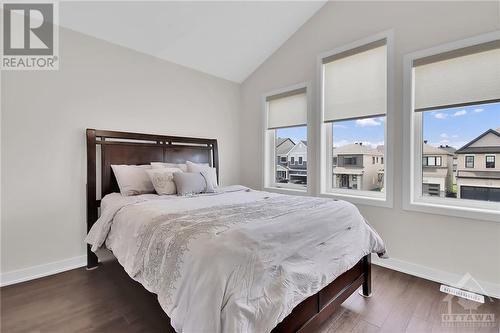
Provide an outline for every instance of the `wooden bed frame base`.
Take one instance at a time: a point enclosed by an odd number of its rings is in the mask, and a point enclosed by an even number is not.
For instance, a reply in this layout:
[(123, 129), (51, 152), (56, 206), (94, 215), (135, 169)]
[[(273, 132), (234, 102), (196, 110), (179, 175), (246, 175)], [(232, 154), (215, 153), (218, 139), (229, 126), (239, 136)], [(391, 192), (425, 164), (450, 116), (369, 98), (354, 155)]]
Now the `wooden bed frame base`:
[[(101, 197), (118, 190), (110, 165), (115, 164), (147, 164), (160, 161), (175, 163), (183, 163), (188, 160), (196, 162), (207, 162), (217, 169), (217, 177), (219, 170), (217, 140), (197, 138), (168, 136), (87, 129), (86, 133), (87, 139), (87, 226), (88, 232), (98, 217), (98, 209), (101, 201), (97, 199), (97, 152), (96, 148), (100, 145), (101, 155)], [(305, 332), (315, 332), (340, 306), (343, 302), (362, 285), (362, 296), (367, 297), (371, 295), (371, 258), (369, 253), (352, 267), (320, 291), (302, 302), (279, 324), (271, 331), (274, 333)], [(99, 262), (97, 255), (87, 245), (87, 270), (97, 269)]]

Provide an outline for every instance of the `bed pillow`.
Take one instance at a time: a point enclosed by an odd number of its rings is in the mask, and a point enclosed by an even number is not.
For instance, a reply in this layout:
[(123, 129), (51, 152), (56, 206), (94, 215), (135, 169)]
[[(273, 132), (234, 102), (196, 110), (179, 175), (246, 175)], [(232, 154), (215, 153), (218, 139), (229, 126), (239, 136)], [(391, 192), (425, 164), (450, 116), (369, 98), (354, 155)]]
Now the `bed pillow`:
[(111, 165), (114, 174), (118, 184), (120, 192), (123, 196), (127, 196), (143, 194), (148, 193), (154, 193), (154, 189), (153, 185), (146, 172), (146, 170), (151, 169), (151, 165)]
[(199, 164), (188, 161), (186, 162), (187, 166), (187, 171), (190, 173), (199, 173), (203, 172), (204, 173), (207, 180), (211, 185), (213, 189), (218, 188), (216, 168), (211, 167), (207, 164)]
[(150, 179), (153, 185), (155, 190), (158, 195), (169, 195), (176, 194), (176, 186), (173, 180), (173, 174), (177, 172), (182, 172), (182, 170), (178, 168), (163, 168), (153, 168), (145, 171)]
[(173, 173), (173, 179), (175, 183), (178, 195), (182, 196), (194, 194), (205, 193), (211, 193), (215, 192), (214, 188), (212, 187), (210, 182), (206, 178), (207, 176), (205, 172), (197, 173)]
[(176, 164), (178, 163), (173, 163), (155, 162), (151, 162), (151, 166), (153, 169), (164, 168), (178, 168), (182, 170), (180, 171), (187, 172), (188, 172), (187, 167), (187, 165), (182, 163)]

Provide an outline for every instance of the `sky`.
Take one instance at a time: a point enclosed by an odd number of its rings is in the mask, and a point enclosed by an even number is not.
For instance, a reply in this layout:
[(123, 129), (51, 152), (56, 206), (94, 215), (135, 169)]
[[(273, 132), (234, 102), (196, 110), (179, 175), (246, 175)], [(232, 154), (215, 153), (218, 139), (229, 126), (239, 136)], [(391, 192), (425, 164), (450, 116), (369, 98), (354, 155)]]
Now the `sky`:
[[(500, 102), (466, 107), (445, 109), (424, 112), (423, 117), (423, 134), (424, 140), (428, 140), (428, 143), (435, 146), (444, 145), (448, 145), (458, 149), (478, 136), (490, 128), (493, 129), (500, 128)], [(333, 123), (333, 138), (334, 146), (338, 147), (347, 144), (357, 142), (363, 142), (364, 145), (369, 145), (373, 147), (384, 144), (384, 127), (385, 117), (376, 117), (356, 120), (341, 121)], [(307, 131), (305, 126), (301, 127), (287, 128), (277, 130), (277, 137), (289, 137), (296, 142), (300, 140), (307, 140)]]
[(457, 149), (463, 146), (489, 129), (495, 129), (500, 128), (500, 103), (493, 103), (466, 107), (446, 109), (425, 112), (423, 118), (423, 138), (430, 144), (435, 146), (444, 145), (448, 145)]

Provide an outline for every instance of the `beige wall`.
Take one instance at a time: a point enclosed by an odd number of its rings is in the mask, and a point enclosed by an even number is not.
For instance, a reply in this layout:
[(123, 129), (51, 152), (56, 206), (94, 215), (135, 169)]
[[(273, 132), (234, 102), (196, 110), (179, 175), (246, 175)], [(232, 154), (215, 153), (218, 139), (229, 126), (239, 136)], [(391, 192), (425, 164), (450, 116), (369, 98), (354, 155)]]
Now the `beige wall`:
[[(385, 166), (381, 162), (382, 155), (373, 155), (363, 154), (363, 166), (364, 172), (362, 178), (362, 187), (359, 189), (366, 190), (371, 190), (378, 187), (378, 171)], [(375, 164), (373, 164), (373, 157), (376, 159)], [(376, 161), (378, 157), (378, 162)]]
[(1, 121), (2, 181), (1, 270), (3, 274), (17, 270), (85, 255), (83, 239), (86, 232), (85, 217), (85, 128), (90, 128), (215, 138), (219, 139), (222, 184), (239, 183), (239, 152), (238, 115), (240, 99), (239, 85), (61, 28), (60, 33), (60, 71), (2, 72), (2, 117)]
[[(456, 154), (458, 155), (457, 159), (458, 163), (458, 170), (469, 171), (500, 171), (500, 154), (490, 153), (484, 154), (472, 153), (470, 154)], [(474, 156), (474, 168), (465, 168), (465, 156)], [(486, 156), (495, 156), (495, 168), (486, 168)]]
[[(392, 2), (352, 2), (328, 3), (279, 49), (268, 59), (243, 83), (242, 92), (243, 110), (241, 118), (241, 151), (246, 151), (241, 156), (241, 177), (244, 184), (259, 188), (262, 177), (262, 119), (261, 100), (262, 94), (279, 88), (306, 81), (311, 82), (314, 97), (317, 93), (317, 82), (316, 63), (318, 54), (389, 29), (394, 29), (395, 39), (395, 97), (389, 102), (394, 104), (394, 138), (395, 166), (394, 209), (358, 205), (361, 211), (380, 233), (386, 242), (391, 258), (458, 275), (469, 272), (477, 279), (497, 284), (500, 280), (500, 223), (404, 211), (402, 207), (402, 166), (403, 138), (401, 129), (403, 97), (402, 59), (404, 54), (443, 43), (499, 29), (499, 2), (493, 2)], [(308, 166), (316, 171), (318, 156), (314, 151), (309, 158)], [(317, 133), (310, 133), (308, 144), (313, 147), (318, 143)], [(316, 100), (313, 100), (313, 109), (309, 116), (309, 121), (315, 121), (317, 112)], [(317, 190), (314, 181), (310, 179), (313, 184), (313, 192)]]

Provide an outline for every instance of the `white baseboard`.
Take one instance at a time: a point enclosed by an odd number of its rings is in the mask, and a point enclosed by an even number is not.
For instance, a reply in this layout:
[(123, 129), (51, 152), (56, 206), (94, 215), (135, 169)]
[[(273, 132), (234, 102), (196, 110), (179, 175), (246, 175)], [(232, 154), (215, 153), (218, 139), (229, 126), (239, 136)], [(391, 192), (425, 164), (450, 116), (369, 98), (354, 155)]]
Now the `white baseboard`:
[(0, 287), (18, 283), (35, 279), (59, 273), (81, 267), (86, 266), (87, 257), (84, 255), (63, 260), (35, 266), (13, 271), (2, 273), (0, 275)]
[[(461, 280), (463, 276), (458, 274), (447, 272), (424, 266), (396, 259), (392, 258), (384, 259), (379, 259), (376, 255), (372, 255), (372, 263), (376, 265), (391, 269), (436, 282), (454, 286)], [(483, 281), (476, 279), (475, 280), (480, 287), (471, 286), (470, 288), (462, 287), (464, 289), (494, 298), (500, 299), (500, 284), (496, 284), (491, 282)]]

